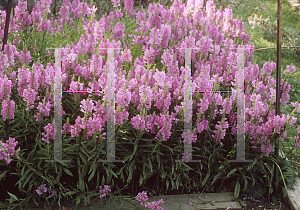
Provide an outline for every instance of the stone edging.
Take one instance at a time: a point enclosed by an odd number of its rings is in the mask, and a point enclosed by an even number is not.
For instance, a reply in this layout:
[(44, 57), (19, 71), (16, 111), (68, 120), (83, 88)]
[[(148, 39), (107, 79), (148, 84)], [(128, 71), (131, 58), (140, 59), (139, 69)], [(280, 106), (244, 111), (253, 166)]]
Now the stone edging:
[[(292, 210), (299, 210), (300, 208), (300, 178), (298, 174), (297, 175), (295, 178), (295, 182), (292, 188), (288, 188), (287, 191), (287, 197), (285, 198), (288, 204), (291, 209)], [(284, 155), (283, 151), (280, 151), (280, 156), (282, 156)], [(286, 159), (288, 160), (287, 157)]]

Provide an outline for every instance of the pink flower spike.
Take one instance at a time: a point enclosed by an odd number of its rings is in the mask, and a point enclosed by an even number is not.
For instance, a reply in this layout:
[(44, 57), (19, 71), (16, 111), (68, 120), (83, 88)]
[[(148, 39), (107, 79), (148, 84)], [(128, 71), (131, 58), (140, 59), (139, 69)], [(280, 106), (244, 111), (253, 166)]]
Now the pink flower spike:
[(290, 195), (290, 197), (294, 197), (294, 195)]

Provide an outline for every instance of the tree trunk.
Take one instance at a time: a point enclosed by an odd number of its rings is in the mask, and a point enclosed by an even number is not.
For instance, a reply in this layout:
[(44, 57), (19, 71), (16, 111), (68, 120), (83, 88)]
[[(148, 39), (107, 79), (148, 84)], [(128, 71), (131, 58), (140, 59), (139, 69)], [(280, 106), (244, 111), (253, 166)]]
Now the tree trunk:
[(35, 0), (27, 0), (27, 10), (30, 15), (32, 11), (35, 6), (36, 3)]
[(5, 25), (4, 34), (2, 47), (2, 51), (4, 51), (4, 47), (7, 43), (8, 35), (9, 24), (10, 20), (11, 8), (11, 0), (8, 0), (8, 4), (6, 8), (6, 18)]

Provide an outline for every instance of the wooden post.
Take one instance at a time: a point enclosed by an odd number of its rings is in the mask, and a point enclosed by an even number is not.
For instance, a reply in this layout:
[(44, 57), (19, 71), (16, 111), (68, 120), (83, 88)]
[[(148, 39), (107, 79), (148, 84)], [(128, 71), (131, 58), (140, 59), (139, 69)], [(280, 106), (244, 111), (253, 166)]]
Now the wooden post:
[[(280, 114), (280, 98), (281, 74), (281, 48), (282, 28), (282, 0), (278, 0), (277, 22), (277, 54), (276, 73), (276, 101), (275, 114), (276, 116)], [(277, 198), (279, 196), (278, 187), (278, 168), (279, 167), (275, 166), (275, 177), (276, 185), (275, 192)], [(279, 157), (279, 144), (278, 139), (279, 135), (277, 135), (275, 141), (275, 154), (278, 160)]]

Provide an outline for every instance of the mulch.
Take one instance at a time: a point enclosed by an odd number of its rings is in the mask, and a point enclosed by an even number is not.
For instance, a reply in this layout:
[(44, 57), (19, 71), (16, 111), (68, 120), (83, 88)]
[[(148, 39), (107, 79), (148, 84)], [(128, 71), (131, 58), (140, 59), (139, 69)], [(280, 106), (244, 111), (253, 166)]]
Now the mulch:
[(246, 201), (245, 202), (246, 206), (242, 208), (244, 209), (242, 210), (290, 210), (289, 206), (288, 205), (286, 201), (280, 202), (279, 200), (275, 206), (272, 206), (267, 199), (260, 200), (256, 200), (252, 198), (247, 198), (242, 200)]

